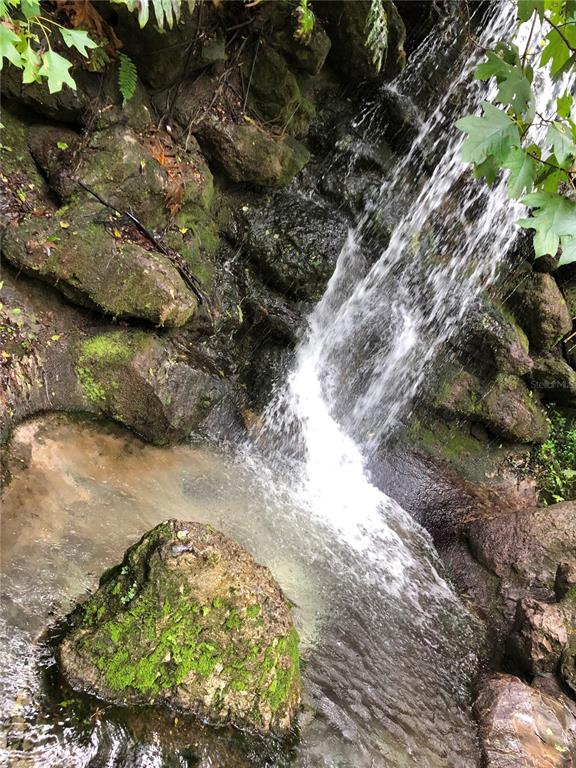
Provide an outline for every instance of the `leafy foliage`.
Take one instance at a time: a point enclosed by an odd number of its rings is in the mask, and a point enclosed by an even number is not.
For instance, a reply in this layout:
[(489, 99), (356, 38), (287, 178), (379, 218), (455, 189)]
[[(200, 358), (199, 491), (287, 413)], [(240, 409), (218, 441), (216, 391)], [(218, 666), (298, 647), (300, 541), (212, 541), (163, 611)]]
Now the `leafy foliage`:
[(301, 42), (305, 44), (309, 41), (313, 31), (315, 23), (315, 16), (309, 4), (309, 0), (298, 0), (297, 6), (294, 12), (296, 19), (296, 29), (294, 33), (294, 37)]
[[(576, 262), (576, 127), (573, 95), (567, 91), (559, 95), (551, 115), (537, 114), (533, 89), (534, 70), (530, 62), (539, 56), (539, 67), (547, 68), (553, 78), (576, 74), (576, 2), (572, 0), (517, 0), (518, 23), (530, 22), (531, 30), (522, 55), (514, 43), (502, 42), (486, 52), (486, 59), (476, 68), (476, 78), (482, 80), (495, 79), (498, 88), (493, 101), (482, 101), (483, 116), (467, 116), (455, 123), (466, 135), (462, 148), (462, 160), (472, 164), (475, 177), (492, 184), (503, 170), (509, 171), (508, 190), (510, 197), (519, 199), (532, 210), (532, 216), (518, 220), (521, 227), (535, 230), (534, 245), (536, 258), (547, 255), (557, 256), (560, 247), (560, 264)], [(537, 143), (531, 143), (530, 130), (534, 125), (547, 126), (545, 138)], [(543, 27), (543, 44), (538, 51), (533, 32), (539, 24)]]
[(138, 81), (137, 72), (134, 62), (125, 54), (119, 53), (118, 85), (119, 90), (123, 98), (123, 103), (125, 104), (132, 99), (135, 93)]
[[(156, 25), (163, 30), (165, 26), (172, 28), (175, 22), (179, 22), (183, 0), (112, 0), (115, 2), (127, 6), (130, 11), (136, 11), (141, 29), (150, 21), (150, 6), (152, 5)], [(190, 14), (194, 9), (197, 0), (187, 0)]]
[(50, 93), (60, 91), (65, 84), (74, 89), (76, 84), (69, 71), (72, 66), (71, 62), (52, 48), (51, 39), (53, 33), (58, 32), (67, 47), (78, 51), (83, 57), (88, 58), (88, 50), (98, 48), (98, 44), (90, 38), (85, 30), (66, 28), (50, 17), (42, 17), (39, 0), (0, 0), (0, 70), (5, 59), (23, 72), (22, 79), (25, 84), (46, 80)]
[(540, 446), (534, 458), (535, 473), (543, 501), (547, 503), (554, 503), (576, 498), (576, 420), (571, 422), (555, 408), (551, 408), (549, 412), (550, 438)]
[(380, 72), (386, 56), (388, 44), (388, 19), (382, 0), (372, 0), (366, 22), (366, 46), (371, 54), (373, 63), (377, 72)]

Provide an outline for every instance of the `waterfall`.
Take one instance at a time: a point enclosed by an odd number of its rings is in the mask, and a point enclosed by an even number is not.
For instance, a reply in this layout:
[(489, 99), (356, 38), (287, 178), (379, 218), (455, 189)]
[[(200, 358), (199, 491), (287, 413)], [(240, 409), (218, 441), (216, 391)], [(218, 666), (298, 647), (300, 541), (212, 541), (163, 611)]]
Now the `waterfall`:
[[(286, 383), (267, 411), (265, 429), (283, 449), (297, 434), (305, 455), (299, 495), (318, 517), (364, 548), (368, 543), (367, 531), (382, 530), (382, 509), (391, 503), (370, 484), (365, 471), (366, 460), (407, 420), (441, 347), (460, 330), (464, 319), (485, 289), (492, 283), (516, 235), (521, 206), (508, 199), (505, 176), (492, 189), (474, 179), (459, 157), (464, 136), (452, 125), (460, 117), (478, 110), (482, 98), (494, 96), (496, 88), (475, 81), (473, 72), (484, 50), (497, 40), (511, 36), (515, 22), (515, 5), (505, 2), (493, 9), (471, 54), (463, 58), (448, 88), (423, 118), (411, 147), (349, 234), (325, 294), (309, 318), (309, 327)], [(430, 71), (435, 52), (446, 38), (434, 30), (411, 65), (386, 89), (407, 100)], [(537, 112), (544, 112), (567, 83), (553, 84), (545, 73), (536, 69)], [(395, 221), (388, 242), (374, 261), (367, 255), (383, 210)], [(378, 101), (360, 118), (379, 131)], [(521, 50), (530, 25), (522, 25), (517, 41)], [(531, 128), (536, 141), (545, 127)], [(436, 162), (431, 174), (425, 170), (431, 159)], [(538, 30), (532, 50), (538, 52)]]

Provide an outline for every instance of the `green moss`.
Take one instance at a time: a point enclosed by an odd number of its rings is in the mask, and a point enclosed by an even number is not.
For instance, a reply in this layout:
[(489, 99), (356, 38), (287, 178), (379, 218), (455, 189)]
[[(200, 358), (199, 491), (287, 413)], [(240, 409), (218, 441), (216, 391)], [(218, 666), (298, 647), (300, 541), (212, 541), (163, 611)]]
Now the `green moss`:
[(133, 354), (134, 346), (129, 337), (125, 332), (120, 331), (115, 333), (98, 335), (90, 339), (83, 344), (80, 358), (81, 362), (88, 361), (95, 361), (104, 363), (115, 362), (120, 362), (129, 360)]
[(271, 673), (271, 679), (267, 687), (267, 698), (273, 712), (277, 711), (290, 697), (295, 688), (299, 685), (300, 674), (299, 655), (299, 638), (296, 630), (292, 629), (286, 637), (279, 639), (275, 647), (271, 647), (266, 651), (263, 666), (263, 675), (265, 680)]
[(106, 390), (94, 377), (92, 373), (89, 369), (79, 366), (76, 370), (77, 376), (84, 395), (85, 399), (94, 404), (99, 405), (103, 405), (106, 400)]

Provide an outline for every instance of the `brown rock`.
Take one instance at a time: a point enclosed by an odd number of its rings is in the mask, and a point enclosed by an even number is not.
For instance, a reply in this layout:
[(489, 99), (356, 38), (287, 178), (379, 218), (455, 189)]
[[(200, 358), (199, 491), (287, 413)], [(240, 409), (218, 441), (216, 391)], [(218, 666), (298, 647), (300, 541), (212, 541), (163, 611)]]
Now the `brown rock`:
[(576, 718), (570, 702), (563, 696), (556, 698), (536, 690), (512, 675), (494, 675), (483, 682), (474, 709), (479, 725), (485, 768), (573, 768), (576, 745)]
[(508, 644), (510, 653), (514, 660), (521, 665), (526, 672), (532, 676), (555, 671), (569, 639), (568, 631), (573, 612), (570, 604), (546, 603), (530, 598), (524, 598), (518, 601), (513, 629)]

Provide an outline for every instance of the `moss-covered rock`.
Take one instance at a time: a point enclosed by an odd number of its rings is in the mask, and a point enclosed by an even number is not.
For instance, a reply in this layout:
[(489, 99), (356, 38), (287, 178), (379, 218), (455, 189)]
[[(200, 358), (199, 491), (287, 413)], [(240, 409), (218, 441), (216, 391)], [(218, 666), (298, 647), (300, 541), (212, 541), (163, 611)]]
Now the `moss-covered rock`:
[(246, 64), (245, 80), (249, 80), (251, 74), (250, 100), (259, 115), (278, 128), (296, 136), (301, 136), (305, 134), (315, 113), (314, 105), (302, 95), (297, 79), (289, 69), (284, 57), (270, 46), (266, 45), (258, 50), (253, 70), (250, 62)]
[(305, 40), (297, 39), (287, 17), (290, 13), (290, 7), (280, 3), (276, 10), (277, 15), (274, 20), (274, 27), (273, 42), (282, 52), (289, 64), (297, 70), (301, 70), (312, 75), (317, 75), (323, 67), (331, 46), (331, 41), (324, 29), (321, 21), (317, 18), (309, 39)]
[(549, 274), (527, 271), (519, 276), (519, 281), (511, 297), (511, 302), (516, 315), (527, 334), (532, 346), (537, 350), (548, 350), (554, 347), (572, 328), (572, 319), (565, 300), (554, 278)]
[[(367, 34), (370, 27), (369, 15), (372, 3), (368, 0), (325, 0), (317, 6), (317, 11), (326, 22), (332, 45), (329, 56), (329, 62), (343, 75), (354, 82), (366, 79), (376, 79), (380, 74), (375, 66), (372, 54), (366, 45)], [(392, 0), (384, 0), (381, 4), (382, 12), (381, 26), (386, 30), (387, 41), (382, 66), (382, 74), (386, 77), (392, 77), (399, 73), (404, 65), (406, 57), (404, 47), (406, 32), (404, 23)]]
[(226, 386), (219, 376), (207, 370), (197, 362), (194, 366), (184, 360), (167, 339), (161, 339), (156, 334), (127, 329), (106, 332), (87, 337), (77, 345), (75, 357), (75, 371), (78, 384), (83, 396), (86, 409), (121, 422), (156, 443), (184, 440), (202, 421), (225, 394)]
[(280, 138), (253, 124), (237, 124), (220, 121), (212, 116), (208, 116), (195, 130), (201, 145), (212, 161), (218, 166), (235, 182), (248, 182), (262, 186), (279, 187), (287, 185), (309, 160), (310, 154), (302, 144), (290, 137)]
[(56, 286), (70, 299), (117, 317), (138, 317), (160, 325), (181, 326), (189, 320), (196, 308), (196, 300), (171, 262), (163, 255), (126, 240), (116, 228), (114, 222), (107, 226), (106, 215), (102, 216), (100, 207), (95, 204), (61, 209), (49, 218), (31, 218), (21, 225), (6, 232), (3, 243), (3, 252), (7, 259), (17, 267)]
[(234, 725), (261, 732), (288, 730), (297, 711), (300, 697), (298, 634), (294, 628), (289, 604), (267, 569), (257, 564), (246, 551), (214, 529), (204, 524), (171, 520), (157, 526), (127, 551), (121, 564), (104, 573), (98, 590), (71, 617), (71, 629), (59, 648), (59, 661), (62, 672), (74, 688), (88, 691), (108, 701), (126, 704), (164, 703), (184, 712), (192, 713), (216, 723)]
[(462, 418), (483, 424), (492, 434), (513, 442), (523, 443), (542, 442), (547, 438), (549, 430), (545, 413), (521, 379), (511, 374), (499, 374), (487, 381), (483, 381), (473, 373), (460, 369), (445, 374), (436, 396), (435, 406), (441, 413), (450, 417)]
[(576, 403), (576, 371), (559, 356), (552, 353), (546, 353), (534, 358), (534, 367), (530, 374), (531, 385), (540, 392), (543, 398), (554, 403), (567, 404)]
[(533, 364), (529, 354), (529, 343), (526, 335), (516, 322), (512, 315), (496, 305), (486, 303), (480, 312), (472, 316), (463, 339), (464, 350), (473, 350), (474, 362), (484, 368), (488, 372), (493, 373), (498, 372), (523, 376), (532, 369)]

